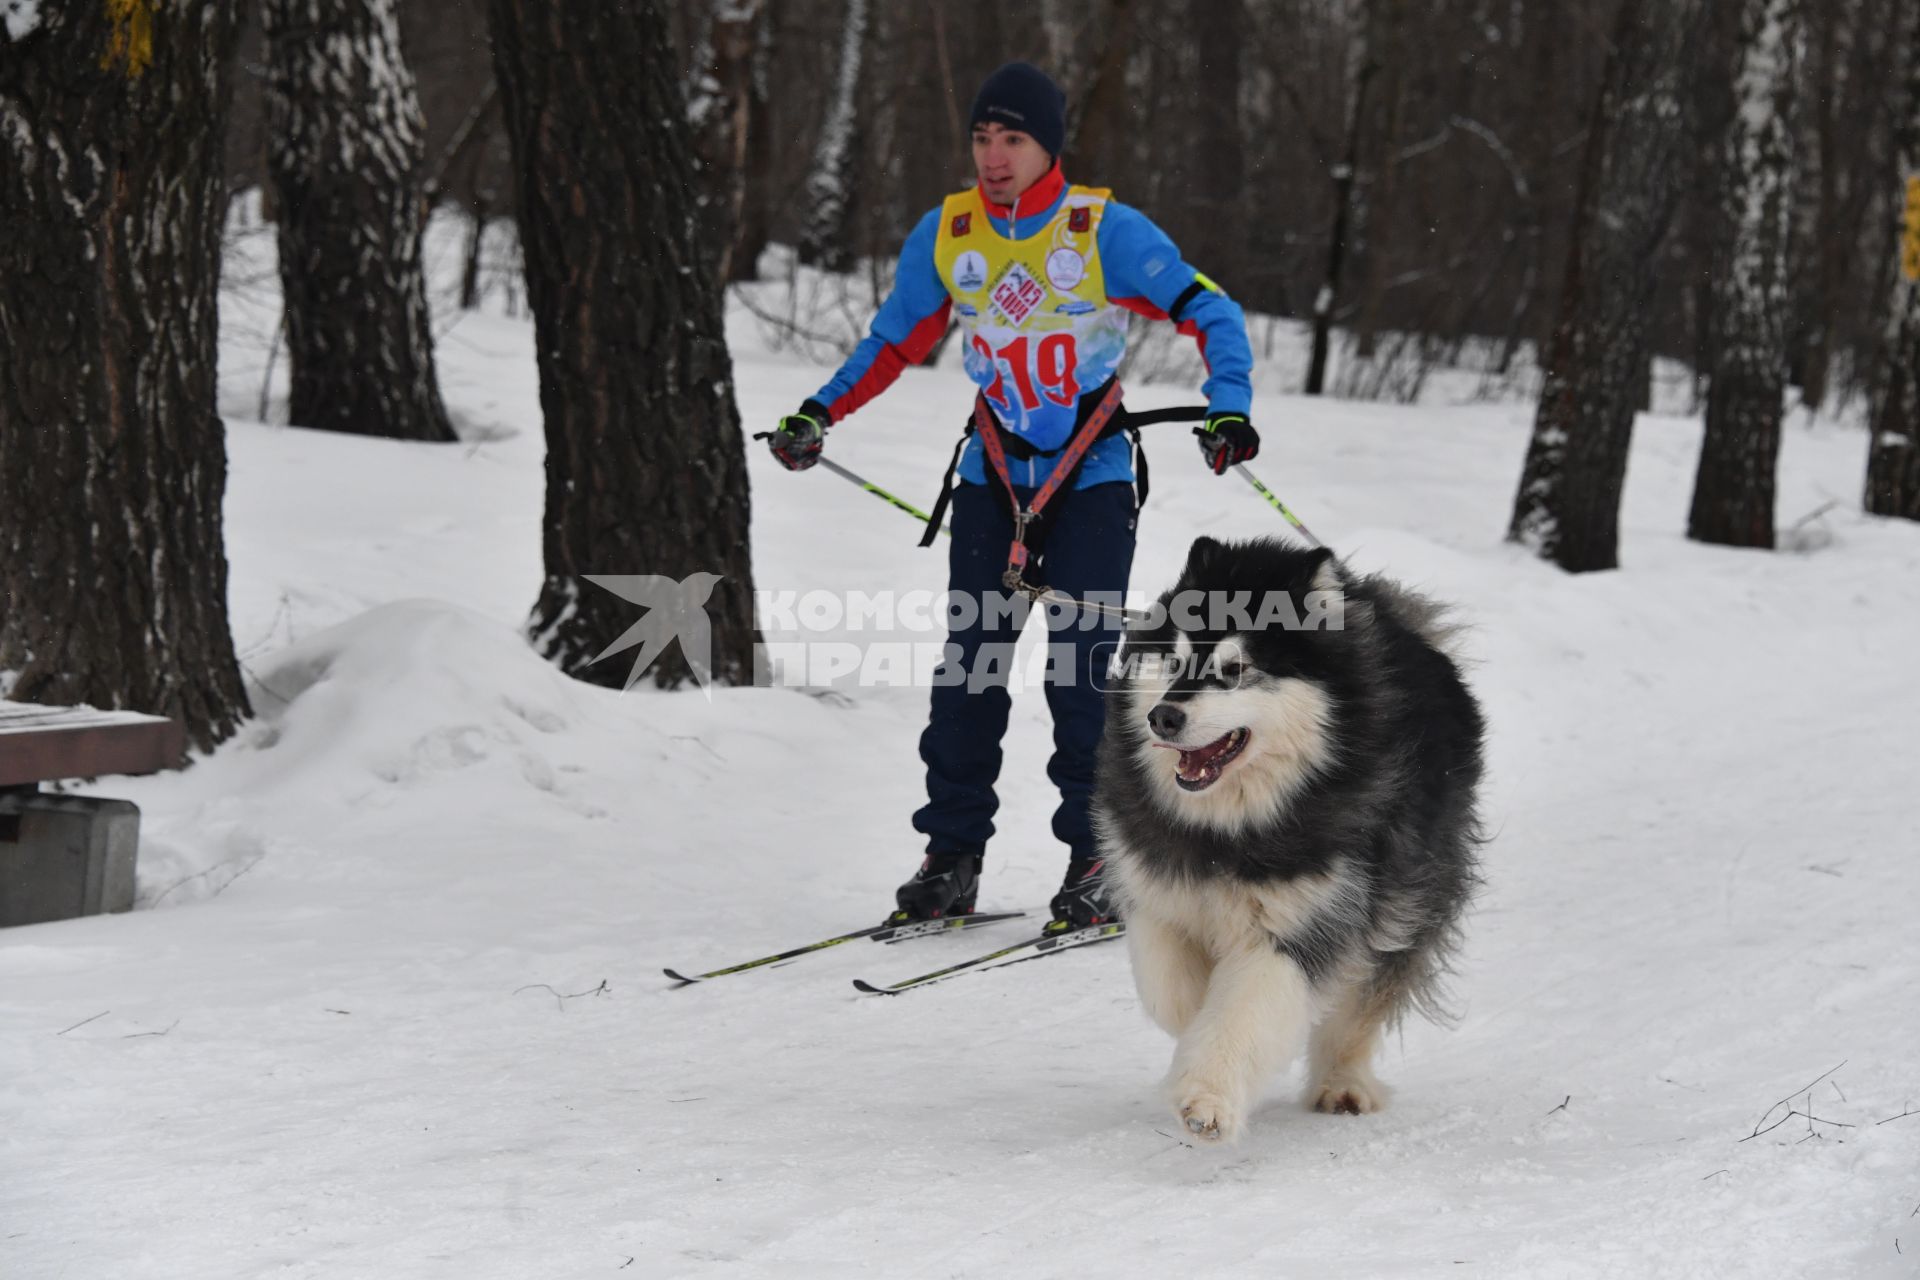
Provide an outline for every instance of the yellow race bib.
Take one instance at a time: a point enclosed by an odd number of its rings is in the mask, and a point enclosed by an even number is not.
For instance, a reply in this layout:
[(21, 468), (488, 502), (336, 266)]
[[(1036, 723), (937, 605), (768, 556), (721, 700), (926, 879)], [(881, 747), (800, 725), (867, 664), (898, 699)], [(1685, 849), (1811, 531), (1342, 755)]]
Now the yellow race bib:
[(948, 290), (965, 339), (964, 368), (1009, 429), (1047, 453), (1064, 446), (1073, 430), (1079, 397), (1113, 377), (1126, 348), (1127, 314), (1107, 298), (1096, 237), (1110, 191), (1072, 185), (1050, 221), (1033, 236), (1012, 241), (995, 230), (977, 186), (946, 198), (935, 247), (935, 265)]

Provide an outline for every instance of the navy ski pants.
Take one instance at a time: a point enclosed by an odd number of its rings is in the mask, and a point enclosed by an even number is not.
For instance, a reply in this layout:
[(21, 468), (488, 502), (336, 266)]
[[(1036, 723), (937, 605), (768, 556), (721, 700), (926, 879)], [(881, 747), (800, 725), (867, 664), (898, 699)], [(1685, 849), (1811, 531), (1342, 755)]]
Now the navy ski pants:
[[(1011, 702), (1008, 681), (1024, 606), (1010, 613), (1001, 581), (1013, 535), (1012, 522), (989, 487), (964, 483), (955, 486), (950, 511), (950, 593), (984, 603), (971, 620), (948, 609), (948, 650), (931, 694), (931, 714), (919, 746), (927, 771), (928, 803), (913, 816), (916, 830), (926, 835), (928, 853), (981, 853), (994, 830), (995, 792)], [(1054, 751), (1047, 772), (1062, 796), (1051, 827), (1075, 857), (1093, 857), (1089, 804), (1104, 721), (1105, 670), (1122, 632), (1118, 618), (1049, 606), (1042, 607), (1049, 629), (1045, 693), (1053, 722)], [(1027, 579), (1077, 597), (1090, 596), (1117, 605), (1124, 596), (1135, 545), (1136, 510), (1132, 483), (1122, 481), (1060, 491), (1048, 503), (1058, 511), (1027, 572)], [(1033, 491), (1016, 489), (1024, 505)]]

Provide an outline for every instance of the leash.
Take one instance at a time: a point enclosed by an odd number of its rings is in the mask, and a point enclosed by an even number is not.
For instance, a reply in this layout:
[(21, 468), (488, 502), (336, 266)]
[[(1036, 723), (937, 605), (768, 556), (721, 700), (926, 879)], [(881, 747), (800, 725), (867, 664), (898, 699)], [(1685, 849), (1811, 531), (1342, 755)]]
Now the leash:
[(1025, 581), (1025, 573), (1031, 556), (1027, 540), (1029, 529), (1067, 479), (1076, 473), (1081, 460), (1119, 408), (1123, 392), (1117, 379), (1112, 379), (1104, 395), (1059, 454), (1045, 483), (1024, 506), (1016, 496), (1005, 449), (991, 408), (982, 392), (976, 395), (974, 421), (987, 458), (1007, 494), (1012, 510), (1014, 534), (1002, 580), (1003, 588), (1037, 600), (1036, 592), (1048, 590)]
[[(1026, 539), (1029, 529), (1064, 483), (1075, 476), (1085, 454), (1121, 409), (1122, 387), (1114, 378), (1097, 406), (1076, 431), (1066, 448), (1060, 451), (1047, 481), (1024, 507), (1018, 500), (997, 422), (983, 393), (976, 396), (974, 423), (988, 461), (1005, 490), (1014, 520), (1014, 535), (1001, 583), (1009, 593), (1024, 596), (1034, 603), (1086, 610), (1131, 623), (1152, 618), (1150, 612), (1078, 599), (1048, 586), (1030, 583), (1024, 575), (1031, 558)], [(1136, 414), (1125, 411), (1124, 424), (1129, 429), (1160, 422), (1197, 420), (1205, 416), (1205, 406), (1182, 406)]]

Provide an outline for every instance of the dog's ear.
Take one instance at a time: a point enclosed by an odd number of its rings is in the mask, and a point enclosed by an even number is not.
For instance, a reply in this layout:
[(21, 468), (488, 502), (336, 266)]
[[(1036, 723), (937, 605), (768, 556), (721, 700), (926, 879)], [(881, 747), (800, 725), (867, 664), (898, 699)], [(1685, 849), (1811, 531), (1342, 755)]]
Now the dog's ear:
[(1362, 595), (1356, 595), (1352, 589), (1359, 581), (1342, 565), (1333, 552), (1325, 548), (1318, 548), (1312, 552), (1300, 575), (1300, 593), (1310, 605), (1316, 602), (1312, 598), (1319, 595), (1322, 608), (1330, 607), (1325, 601), (1328, 596), (1338, 601), (1340, 623), (1335, 624), (1340, 630), (1357, 631), (1371, 627), (1375, 617), (1372, 604)]
[(1188, 560), (1181, 576), (1183, 580), (1190, 582), (1209, 573), (1220, 561), (1227, 549), (1224, 544), (1211, 537), (1203, 535), (1195, 539), (1191, 545)]
[(1305, 590), (1334, 592), (1342, 590), (1346, 585), (1346, 577), (1332, 550), (1322, 547), (1311, 552), (1302, 574)]

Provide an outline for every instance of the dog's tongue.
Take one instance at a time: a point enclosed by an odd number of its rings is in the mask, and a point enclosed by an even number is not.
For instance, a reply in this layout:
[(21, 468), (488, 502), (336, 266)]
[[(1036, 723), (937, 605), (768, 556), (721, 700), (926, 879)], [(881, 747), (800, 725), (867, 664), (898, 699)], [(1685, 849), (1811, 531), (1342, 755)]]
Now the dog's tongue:
[(1233, 742), (1235, 735), (1230, 733), (1204, 746), (1190, 750), (1181, 750), (1178, 769), (1180, 773), (1191, 779), (1199, 778), (1212, 762), (1227, 751)]

